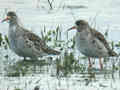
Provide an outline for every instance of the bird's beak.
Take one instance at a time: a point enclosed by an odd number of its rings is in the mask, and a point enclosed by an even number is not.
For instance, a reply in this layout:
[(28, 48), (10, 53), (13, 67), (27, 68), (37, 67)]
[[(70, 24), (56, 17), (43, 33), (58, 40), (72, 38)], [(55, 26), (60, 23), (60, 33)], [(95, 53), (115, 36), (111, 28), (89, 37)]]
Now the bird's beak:
[(8, 16), (0, 22), (2, 22), (2, 23), (9, 20), (9, 19), (12, 17)]
[(70, 28), (66, 31), (69, 31), (77, 28), (75, 27), (77, 26), (74, 26)]

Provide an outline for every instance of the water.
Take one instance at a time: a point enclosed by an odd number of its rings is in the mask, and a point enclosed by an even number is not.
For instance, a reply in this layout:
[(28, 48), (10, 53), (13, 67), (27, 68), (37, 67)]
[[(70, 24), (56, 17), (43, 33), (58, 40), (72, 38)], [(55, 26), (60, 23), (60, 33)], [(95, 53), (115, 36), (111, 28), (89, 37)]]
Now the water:
[[(9, 49), (5, 50), (4, 47), (1, 47), (0, 58), (1, 58), (0, 69), (1, 74), (0, 75), (0, 90), (15, 90), (15, 88), (19, 88), (22, 90), (35, 90), (35, 87), (39, 87), (39, 90), (74, 90), (72, 89), (81, 90), (120, 90), (120, 85), (119, 87), (120, 80), (120, 76), (119, 72), (120, 68), (119, 64), (119, 60), (115, 60), (111, 59), (105, 62), (104, 61), (104, 65), (107, 70), (103, 71), (98, 70), (99, 66), (98, 60), (92, 62), (96, 63), (92, 66), (96, 69), (90, 72), (86, 71), (86, 66), (87, 68), (88, 64), (87, 60), (83, 59), (79, 61), (78, 60), (78, 55), (74, 56), (77, 58), (76, 62), (80, 64), (78, 66), (79, 70), (76, 66), (75, 68), (74, 66), (75, 70), (70, 68), (72, 67), (68, 65), (68, 68), (64, 67), (68, 64), (59, 67), (58, 68), (59, 64), (56, 60), (59, 56), (55, 56), (55, 59), (53, 59), (48, 59), (48, 61), (44, 60), (45, 59), (38, 61), (24, 61), (10, 50)], [(1, 0), (0, 3), (0, 20), (1, 20), (6, 17), (5, 16), (5, 12), (11, 10), (16, 11), (23, 25), (30, 30), (40, 36), (40, 33), (44, 26), (45, 26), (48, 31), (50, 30), (54, 30), (59, 25), (62, 32), (62, 39), (66, 41), (66, 30), (70, 27), (74, 25), (75, 20), (80, 19), (84, 19), (88, 21), (91, 26), (97, 29), (104, 34), (105, 33), (107, 29), (109, 29), (108, 34), (107, 40), (111, 42), (111, 41), (118, 42), (120, 37), (119, 33), (120, 27), (119, 23), (120, 23), (119, 17), (120, 15), (120, 10), (119, 12), (120, 7), (119, 5), (120, 1), (118, 0), (115, 1), (111, 0), (60, 0), (56, 0), (53, 4), (53, 10), (50, 10), (47, 0), (23, 0), (19, 1), (13, 0)], [(3, 35), (7, 35), (8, 31), (8, 24), (6, 23), (0, 23), (0, 31)], [(70, 31), (68, 39), (72, 38), (75, 34), (75, 31)], [(115, 62), (115, 68), (111, 65)], [(16, 77), (7, 77), (9, 76), (18, 76)], [(119, 53), (118, 49), (115, 50)], [(66, 63), (61, 61), (60, 63)], [(8, 55), (9, 57), (5, 56)], [(74, 71), (77, 70), (79, 71)]]

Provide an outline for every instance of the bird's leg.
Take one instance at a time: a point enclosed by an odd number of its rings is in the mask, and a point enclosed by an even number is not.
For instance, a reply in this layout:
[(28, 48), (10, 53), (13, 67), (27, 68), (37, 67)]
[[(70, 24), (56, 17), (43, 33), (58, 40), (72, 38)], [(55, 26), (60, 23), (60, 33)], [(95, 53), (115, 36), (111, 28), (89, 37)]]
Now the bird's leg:
[(102, 70), (103, 69), (103, 65), (101, 60), (101, 56), (99, 59), (100, 69)]
[(90, 59), (90, 57), (88, 57), (89, 64), (88, 68), (91, 68), (92, 66)]

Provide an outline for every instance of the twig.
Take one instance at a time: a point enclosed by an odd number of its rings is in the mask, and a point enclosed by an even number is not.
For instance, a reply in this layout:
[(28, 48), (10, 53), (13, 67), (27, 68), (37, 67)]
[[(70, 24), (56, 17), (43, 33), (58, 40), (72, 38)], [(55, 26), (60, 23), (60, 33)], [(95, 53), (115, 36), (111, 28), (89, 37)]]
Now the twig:
[(51, 11), (53, 8), (52, 3), (55, 1), (53, 0), (50, 2), (50, 0), (48, 0), (48, 4), (49, 4)]

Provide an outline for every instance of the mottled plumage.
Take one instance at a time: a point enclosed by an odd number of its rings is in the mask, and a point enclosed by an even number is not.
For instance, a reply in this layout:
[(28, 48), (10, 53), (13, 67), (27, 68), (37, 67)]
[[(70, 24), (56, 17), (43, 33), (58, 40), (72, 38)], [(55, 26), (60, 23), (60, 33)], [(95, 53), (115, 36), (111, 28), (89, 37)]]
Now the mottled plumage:
[[(77, 29), (77, 32), (75, 38), (75, 43), (78, 50), (83, 54), (89, 57), (101, 58), (104, 57), (117, 56), (117, 53), (113, 51), (110, 47), (108, 43), (104, 37), (105, 36), (101, 34), (101, 33), (94, 29), (89, 26), (88, 22), (87, 22), (83, 20), (77, 20), (75, 23), (76, 26), (74, 26), (71, 28), (67, 30), (76, 29)], [(89, 58), (89, 62), (90, 64), (90, 60)], [(101, 64), (101, 61), (100, 62)], [(102, 66), (101, 67), (102, 69)]]
[(47, 55), (58, 55), (61, 53), (57, 51), (52, 49), (46, 45), (46, 44), (40, 37), (33, 33), (21, 26), (20, 25), (18, 19), (18, 18), (15, 12), (8, 12), (7, 14), (7, 18), (2, 21), (3, 22), (8, 20), (9, 22), (9, 26), (8, 37), (10, 44), (10, 48), (18, 55), (23, 57), (27, 57), (36, 58), (41, 57)]
[(103, 35), (99, 32), (94, 29), (91, 28), (91, 31), (93, 35), (94, 36), (100, 40), (101, 42), (101, 44), (102, 42), (107, 49), (109, 54), (109, 56), (117, 56), (117, 52), (116, 54), (110, 47), (108, 43), (104, 37), (104, 35)]

